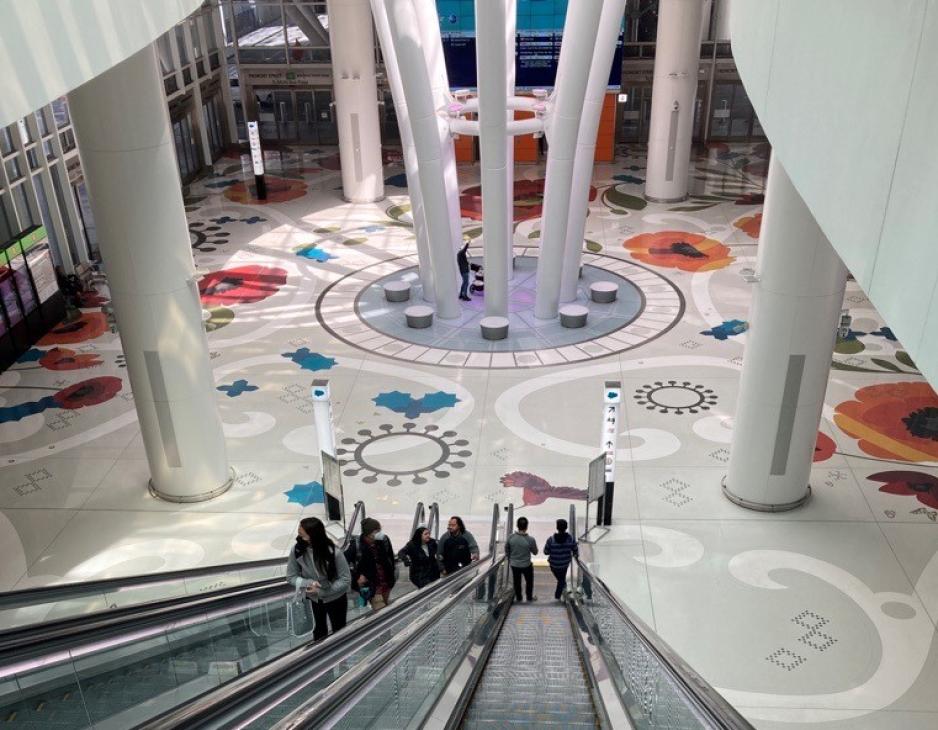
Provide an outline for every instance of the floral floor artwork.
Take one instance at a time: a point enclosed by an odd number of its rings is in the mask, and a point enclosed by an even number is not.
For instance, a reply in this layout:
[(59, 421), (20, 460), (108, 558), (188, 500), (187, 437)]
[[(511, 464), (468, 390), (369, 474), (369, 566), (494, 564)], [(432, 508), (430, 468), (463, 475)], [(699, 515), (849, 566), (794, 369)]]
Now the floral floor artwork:
[[(121, 347), (102, 310), (108, 290), (88, 296), (80, 320), (60, 325), (0, 377), (0, 590), (285, 555), (300, 516), (325, 513), (311, 395), (312, 379), (330, 380), (346, 502), (362, 499), (398, 545), (405, 539), (416, 501), (439, 502), (442, 515), (461, 514), (481, 539), (493, 504), (513, 504), (541, 545), (572, 502), (583, 512), (588, 462), (599, 453), (603, 382), (621, 380), (623, 400), (613, 528), (593, 547), (595, 567), (608, 584), (759, 728), (938, 728), (938, 641), (938, 398), (863, 292), (851, 281), (844, 301), (853, 316), (850, 332), (837, 342), (812, 473), (813, 499), (799, 510), (775, 516), (746, 511), (725, 500), (719, 486), (728, 461), (739, 377), (749, 326), (750, 287), (738, 272), (755, 264), (769, 151), (766, 145), (713, 145), (695, 152), (692, 195), (684, 204), (658, 205), (643, 200), (645, 149), (621, 147), (615, 165), (596, 165), (584, 246), (589, 276), (620, 278), (633, 294), (619, 309), (596, 312), (596, 330), (564, 340), (533, 328), (517, 348), (468, 347), (480, 300), (465, 304), (461, 326), (413, 338), (373, 295), (383, 277), (413, 274), (415, 242), (400, 156), (388, 155), (386, 200), (369, 205), (343, 203), (335, 149), (267, 153), (269, 198), (255, 199), (249, 159), (224, 158), (184, 195), (219, 408), (236, 477), (231, 491), (212, 501), (188, 506), (161, 502), (147, 493), (148, 471)], [(516, 166), (515, 254), (532, 259), (538, 254), (544, 166)], [(459, 168), (463, 232), (476, 251), (481, 237), (479, 166)], [(511, 304), (520, 327), (530, 303), (524, 261)]]

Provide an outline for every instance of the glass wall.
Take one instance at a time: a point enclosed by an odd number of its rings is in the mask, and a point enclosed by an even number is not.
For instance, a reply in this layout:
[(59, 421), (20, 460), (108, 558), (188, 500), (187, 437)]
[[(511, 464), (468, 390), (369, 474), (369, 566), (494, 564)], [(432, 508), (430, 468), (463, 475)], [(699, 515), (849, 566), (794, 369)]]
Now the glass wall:
[(223, 24), (227, 43), (236, 45), (238, 62), (244, 64), (294, 64), (329, 63), (331, 58), (329, 50), (328, 20), (325, 2), (312, 2), (308, 0), (222, 0)]

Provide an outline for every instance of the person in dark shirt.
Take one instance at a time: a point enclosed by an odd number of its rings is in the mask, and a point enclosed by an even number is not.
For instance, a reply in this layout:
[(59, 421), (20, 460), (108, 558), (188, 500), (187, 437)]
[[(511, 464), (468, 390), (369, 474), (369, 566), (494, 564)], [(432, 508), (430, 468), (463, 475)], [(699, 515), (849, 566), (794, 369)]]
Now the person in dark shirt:
[(432, 538), (428, 529), (424, 527), (418, 527), (414, 533), (412, 538), (403, 549), (399, 552), (399, 556), (409, 568), (409, 576), (412, 583), (419, 589), (439, 579), (440, 575), (437, 553), (437, 542)]
[(462, 247), (457, 251), (457, 262), (462, 282), (460, 290), (459, 298), (464, 301), (472, 301), (468, 294), (470, 271), (470, 266), (467, 253), (470, 241), (466, 241)]
[(370, 601), (373, 610), (380, 610), (388, 605), (390, 592), (395, 583), (394, 554), (390, 539), (382, 532), (380, 523), (372, 518), (364, 518), (361, 523), (361, 536), (359, 540), (357, 563), (355, 567), (354, 576), (358, 588), (369, 587), (371, 595)]
[(477, 542), (473, 535), (466, 530), (463, 520), (457, 516), (452, 516), (449, 521), (447, 532), (441, 537), (438, 547), (438, 552), (442, 561), (444, 574), (449, 574), (479, 559), (479, 550)]
[(578, 556), (578, 548), (576, 539), (568, 533), (568, 522), (559, 518), (556, 522), (557, 533), (548, 538), (544, 548), (544, 553), (548, 558), (550, 568), (556, 579), (555, 600), (561, 600), (566, 587), (566, 579), (567, 571), (572, 560)]

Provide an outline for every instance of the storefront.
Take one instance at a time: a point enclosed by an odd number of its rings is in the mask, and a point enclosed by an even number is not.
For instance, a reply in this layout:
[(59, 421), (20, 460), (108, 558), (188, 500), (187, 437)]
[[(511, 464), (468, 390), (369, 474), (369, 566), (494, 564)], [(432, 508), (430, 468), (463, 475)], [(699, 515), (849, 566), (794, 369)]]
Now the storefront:
[(35, 226), (0, 246), (0, 370), (10, 365), (65, 316), (65, 303), (58, 286), (48, 235), (45, 226)]

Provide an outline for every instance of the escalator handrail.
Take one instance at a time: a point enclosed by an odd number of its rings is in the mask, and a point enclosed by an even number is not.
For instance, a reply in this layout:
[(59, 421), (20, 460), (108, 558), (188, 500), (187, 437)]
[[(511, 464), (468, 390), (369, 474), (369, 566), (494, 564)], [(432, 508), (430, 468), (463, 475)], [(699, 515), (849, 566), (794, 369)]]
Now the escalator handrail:
[(686, 662), (653, 630), (636, 614), (617, 598), (603, 580), (594, 575), (578, 557), (576, 563), (581, 575), (586, 575), (591, 582), (593, 591), (599, 589), (621, 617), (630, 627), (639, 639), (652, 654), (657, 657), (662, 667), (695, 703), (718, 727), (735, 730), (753, 730), (753, 726), (721, 695)]
[[(482, 559), (472, 564), (484, 569), (455, 593), (425, 613), (377, 650), (368, 662), (361, 662), (325, 689), (319, 692), (275, 725), (273, 730), (294, 730), (311, 727), (310, 722), (329, 722), (337, 711), (350, 709), (377, 682), (392, 669), (398, 658), (438, 623), (451, 608), (467, 597), (474, 594), (478, 586), (501, 569), (506, 556), (495, 558), (486, 568), (487, 559)], [(375, 666), (383, 668), (375, 671)]]
[(431, 537), (435, 540), (439, 540), (440, 519), (439, 514), (439, 506), (437, 502), (430, 503), (427, 526), (431, 533)]
[(346, 533), (341, 545), (341, 550), (344, 552), (349, 546), (353, 537), (354, 526), (366, 517), (365, 506), (363, 501), (359, 500), (355, 504), (352, 515), (346, 527)]
[(17, 590), (0, 593), (0, 610), (19, 608), (34, 605), (62, 601), (127, 588), (155, 584), (176, 582), (181, 580), (241, 570), (286, 566), (286, 557), (266, 559), (200, 567), (181, 570), (62, 584)]
[[(13, 656), (28, 649), (32, 658), (45, 652), (57, 653), (62, 645), (73, 639), (78, 639), (82, 645), (93, 640), (100, 632), (135, 633), (144, 625), (154, 626), (158, 632), (173, 625), (183, 616), (233, 602), (255, 602), (266, 599), (269, 595), (293, 590), (280, 576), (244, 585), (232, 586), (214, 591), (109, 609), (88, 615), (81, 615), (21, 626), (0, 632), (0, 674)], [(73, 645), (68, 645), (69, 650), (75, 649)]]
[[(47, 603), (57, 602), (121, 589), (176, 582), (182, 580), (236, 571), (286, 566), (287, 557), (279, 557), (248, 561), (243, 561), (171, 571), (52, 585), (4, 592), (0, 592), (0, 611)], [(355, 524), (358, 516), (364, 517), (365, 512), (364, 503), (359, 501), (355, 506), (341, 549), (347, 548), (352, 537), (351, 526)]]
[(248, 672), (213, 689), (184, 704), (136, 726), (135, 730), (167, 730), (207, 720), (224, 709), (230, 709), (233, 702), (243, 701), (273, 684), (282, 682), (295, 672), (297, 666), (307, 664), (329, 654), (340, 645), (347, 645), (371, 630), (392, 621), (403, 612), (416, 608), (432, 597), (465, 579), (470, 572), (482, 565), (483, 558), (419, 590), (409, 593), (382, 610), (349, 623), (346, 628), (320, 641), (310, 641), (262, 664)]
[(408, 538), (408, 540), (413, 536), (416, 531), (418, 526), (426, 524), (426, 513), (424, 503), (418, 500), (415, 510), (411, 528)]

